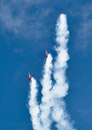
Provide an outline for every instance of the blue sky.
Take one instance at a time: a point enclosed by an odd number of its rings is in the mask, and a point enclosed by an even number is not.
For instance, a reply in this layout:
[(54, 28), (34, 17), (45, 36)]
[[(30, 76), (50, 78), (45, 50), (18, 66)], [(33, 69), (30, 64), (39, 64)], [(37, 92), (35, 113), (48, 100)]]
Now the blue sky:
[(27, 105), (28, 103), (28, 98), (29, 86), (27, 78), (28, 78), (28, 73), (30, 70), (31, 74), (37, 79), (38, 83), (42, 76), (42, 70), (45, 60), (45, 53), (46, 48), (52, 54), (54, 58), (56, 54), (54, 50), (55, 42), (55, 29), (56, 21), (60, 13), (66, 13), (68, 21), (68, 26), (70, 33), (69, 42), (68, 46), (69, 50), (70, 59), (68, 63), (69, 68), (67, 70), (67, 75), (70, 87), (69, 89), (69, 93), (65, 99), (66, 100), (67, 108), (68, 113), (71, 115), (71, 119), (74, 120), (76, 129), (79, 130), (92, 130), (92, 123), (91, 125), (92, 117), (92, 86), (91, 74), (92, 72), (92, 43), (91, 45), (92, 37), (91, 35), (92, 31), (92, 1), (88, 2), (87, 0), (82, 1), (64, 0), (66, 1), (59, 0), (55, 0), (51, 1), (47, 0), (46, 1), (38, 0), (40, 1), (34, 0), (19, 0), (21, 1), (13, 0), (15, 1), (10, 0), (6, 1), (7, 0), (1, 0), (0, 3), (0, 62), (0, 121), (0, 130), (32, 130), (32, 127), (29, 114)]

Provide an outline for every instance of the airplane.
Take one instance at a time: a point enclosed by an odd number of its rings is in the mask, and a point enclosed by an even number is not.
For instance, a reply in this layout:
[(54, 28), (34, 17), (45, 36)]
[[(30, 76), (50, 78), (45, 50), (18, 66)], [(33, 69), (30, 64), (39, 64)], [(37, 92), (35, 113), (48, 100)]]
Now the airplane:
[(48, 51), (46, 49), (45, 54), (46, 59), (48, 56)]
[(31, 73), (27, 74), (30, 76), (28, 78), (29, 82), (31, 82), (32, 76), (29, 74)]

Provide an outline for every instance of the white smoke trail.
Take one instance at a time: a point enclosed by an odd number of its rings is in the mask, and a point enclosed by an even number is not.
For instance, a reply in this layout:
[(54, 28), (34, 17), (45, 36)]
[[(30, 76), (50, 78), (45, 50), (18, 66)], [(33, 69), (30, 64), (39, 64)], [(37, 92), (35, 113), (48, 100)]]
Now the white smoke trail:
[(34, 130), (43, 130), (41, 127), (40, 121), (39, 118), (39, 114), (40, 112), (36, 97), (37, 97), (37, 84), (35, 79), (33, 77), (30, 83), (30, 87), (29, 100), (29, 112), (31, 115), (31, 116), (33, 127)]
[(73, 127), (72, 123), (70, 122), (69, 117), (66, 111), (65, 103), (64, 103), (63, 99), (67, 94), (68, 88), (68, 84), (66, 80), (66, 75), (65, 75), (67, 67), (67, 61), (69, 58), (67, 50), (68, 50), (67, 46), (69, 31), (67, 29), (67, 23), (66, 16), (63, 14), (61, 14), (57, 22), (56, 29), (56, 39), (57, 45), (56, 50), (57, 54), (56, 61), (54, 65), (54, 78), (56, 82), (53, 88), (52, 93), (53, 109), (52, 116), (53, 120), (57, 123), (57, 126), (58, 130), (76, 130)]
[[(56, 126), (58, 130), (77, 130), (73, 128), (73, 125), (71, 121), (70, 122), (70, 118), (66, 111), (66, 105), (63, 98), (67, 95), (68, 91), (68, 86), (69, 88), (66, 78), (66, 76), (67, 62), (69, 58), (67, 45), (69, 33), (70, 32), (66, 29), (68, 28), (67, 25), (66, 15), (63, 14), (62, 13), (58, 19), (56, 27), (56, 39), (57, 45), (55, 49), (57, 53), (56, 62), (55, 60), (54, 69), (52, 63), (52, 57), (49, 53), (48, 55), (45, 66), (44, 67), (44, 73), (43, 78), (41, 82), (42, 86), (43, 86), (42, 91), (42, 102), (40, 106), (37, 103), (37, 98), (36, 100), (37, 94), (37, 85), (35, 79), (32, 78), (32, 82), (30, 86), (29, 105), (29, 111), (31, 115), (32, 119), (33, 126), (34, 130), (48, 130), (52, 129), (50, 127), (53, 120), (58, 124)], [(55, 83), (53, 87), (51, 77), (52, 69), (54, 70), (53, 76), (56, 82)], [(50, 110), (51, 106), (53, 109), (53, 111)], [(52, 115), (52, 120), (50, 117), (51, 113)]]
[(48, 56), (46, 60), (46, 63), (44, 67), (44, 71), (43, 78), (41, 82), (43, 88), (42, 89), (42, 95), (43, 95), (42, 99), (42, 103), (40, 107), (41, 109), (41, 120), (43, 128), (43, 130), (49, 130), (50, 128), (51, 123), (50, 114), (50, 109), (51, 103), (50, 105), (51, 96), (50, 92), (52, 85), (51, 77), (52, 69), (53, 65), (52, 67), (52, 57), (49, 53)]

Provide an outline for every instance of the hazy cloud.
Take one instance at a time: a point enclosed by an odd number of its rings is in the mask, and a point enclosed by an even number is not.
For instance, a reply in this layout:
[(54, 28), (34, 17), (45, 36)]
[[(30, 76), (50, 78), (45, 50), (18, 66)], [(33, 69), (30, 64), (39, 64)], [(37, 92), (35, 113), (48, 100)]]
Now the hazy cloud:
[(12, 0), (14, 1), (4, 2), (6, 1), (2, 2), (1, 0), (0, 9), (0, 19), (1, 23), (3, 26), (5, 28), (12, 32), (14, 32), (16, 34), (21, 35), (23, 36), (32, 38), (32, 39), (36, 37), (36, 39), (38, 39), (42, 37), (46, 37), (47, 33), (48, 35), (48, 30), (46, 26), (46, 24), (44, 20), (44, 19), (46, 20), (48, 19), (48, 15), (50, 15), (52, 11), (51, 9), (42, 7), (43, 6), (38, 6), (38, 3), (40, 4), (43, 3), (42, 0), (39, 1), (39, 2), (37, 0), (33, 1), (26, 0), (20, 1)]
[(92, 38), (92, 12), (91, 14), (92, 10), (92, 4), (88, 4), (88, 5), (83, 6), (80, 11), (79, 18), (80, 16), (81, 20), (78, 30), (77, 28), (76, 44), (77, 48), (79, 46), (80, 49), (86, 49), (90, 48), (90, 46)]

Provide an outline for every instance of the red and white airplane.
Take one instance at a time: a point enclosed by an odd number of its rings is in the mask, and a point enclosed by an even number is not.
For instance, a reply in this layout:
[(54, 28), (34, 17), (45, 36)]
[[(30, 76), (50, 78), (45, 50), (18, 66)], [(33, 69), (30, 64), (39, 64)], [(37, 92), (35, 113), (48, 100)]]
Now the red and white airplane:
[(48, 56), (48, 51), (46, 49), (45, 54), (46, 59)]
[(29, 74), (31, 73), (27, 74), (30, 76), (28, 78), (29, 82), (31, 82), (32, 76)]

